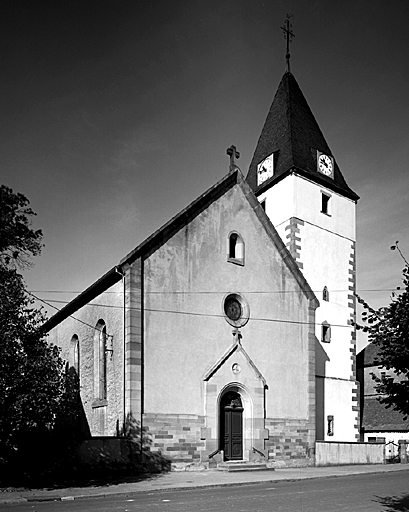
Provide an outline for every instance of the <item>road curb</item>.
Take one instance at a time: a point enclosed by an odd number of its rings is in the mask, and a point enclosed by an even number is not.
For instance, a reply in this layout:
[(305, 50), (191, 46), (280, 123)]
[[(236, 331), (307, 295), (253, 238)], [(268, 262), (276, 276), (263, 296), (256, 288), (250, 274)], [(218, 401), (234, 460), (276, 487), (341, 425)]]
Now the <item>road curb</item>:
[(8, 504), (19, 503), (23, 503), (27, 502), (27, 499), (22, 497), (17, 497), (19, 498), (0, 499), (0, 504)]
[[(0, 504), (11, 504), (15, 503), (61, 501), (73, 501), (94, 498), (101, 498), (123, 496), (128, 496), (143, 493), (157, 493), (171, 491), (183, 491), (195, 489), (206, 489), (220, 487), (246, 486), (267, 483), (289, 482), (329, 478), (335, 478), (366, 474), (370, 475), (388, 473), (388, 471), (377, 470), (372, 471), (342, 474), (304, 476), (300, 477), (292, 476), (281, 478), (275, 478), (242, 482), (228, 482), (212, 483), (200, 485), (201, 484), (174, 486), (167, 486), (151, 489), (140, 489), (97, 493), (89, 494), (67, 495), (39, 496), (20, 497), (5, 499), (0, 499)], [(395, 471), (400, 471), (409, 470), (409, 465), (404, 468), (395, 469)]]

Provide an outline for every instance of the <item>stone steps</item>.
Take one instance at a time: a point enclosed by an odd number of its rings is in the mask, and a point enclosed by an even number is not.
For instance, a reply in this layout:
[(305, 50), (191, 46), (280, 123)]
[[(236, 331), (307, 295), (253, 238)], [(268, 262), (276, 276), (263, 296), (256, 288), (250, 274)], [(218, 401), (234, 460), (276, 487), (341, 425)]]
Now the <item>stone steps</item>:
[(273, 468), (269, 468), (265, 462), (260, 462), (244, 460), (238, 461), (227, 461), (218, 463), (217, 469), (221, 471), (233, 472), (242, 471), (252, 471), (269, 470), (273, 470)]

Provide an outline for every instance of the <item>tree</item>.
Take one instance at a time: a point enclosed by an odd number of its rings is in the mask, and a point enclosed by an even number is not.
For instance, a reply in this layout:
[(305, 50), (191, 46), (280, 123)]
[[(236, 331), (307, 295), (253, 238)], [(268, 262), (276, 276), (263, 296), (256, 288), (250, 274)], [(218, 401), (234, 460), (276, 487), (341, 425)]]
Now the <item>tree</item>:
[(0, 261), (1, 265), (7, 268), (11, 266), (16, 266), (23, 268), (30, 264), (30, 257), (40, 255), (42, 246), (41, 242), (42, 236), (41, 230), (34, 231), (31, 227), (31, 218), (36, 215), (33, 210), (29, 207), (29, 201), (20, 193), (15, 193), (8, 187), (2, 185), (0, 188)]
[(399, 248), (398, 242), (390, 249), (398, 250), (405, 263), (402, 273), (403, 288), (398, 286), (397, 292), (393, 292), (390, 304), (377, 310), (370, 307), (361, 297), (357, 298), (364, 308), (362, 319), (365, 325), (356, 324), (356, 328), (368, 333), (368, 340), (377, 346), (379, 362), (388, 370), (393, 370), (395, 377), (380, 378), (373, 374), (372, 377), (376, 383), (375, 389), (380, 395), (378, 399), (388, 408), (392, 407), (395, 410), (401, 412), (406, 420), (409, 415), (409, 265)]
[(22, 275), (18, 273), (18, 268), (30, 266), (30, 258), (41, 253), (42, 232), (31, 229), (31, 217), (36, 214), (28, 207), (29, 201), (21, 194), (14, 194), (10, 188), (1, 185), (0, 190), (0, 461), (4, 464), (11, 461), (21, 449), (23, 440), (35, 433), (50, 431), (55, 421), (64, 391), (63, 363), (58, 348), (47, 343), (40, 328), (45, 319), (40, 310), (33, 307), (33, 300), (26, 291)]

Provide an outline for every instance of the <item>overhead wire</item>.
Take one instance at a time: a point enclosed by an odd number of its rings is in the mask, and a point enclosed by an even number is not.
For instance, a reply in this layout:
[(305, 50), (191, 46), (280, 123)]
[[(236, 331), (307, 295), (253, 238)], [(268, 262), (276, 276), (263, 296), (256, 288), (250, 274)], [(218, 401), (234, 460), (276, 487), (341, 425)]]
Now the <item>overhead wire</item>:
[[(162, 290), (158, 291), (147, 291), (146, 294), (170, 294), (168, 295), (177, 294), (210, 294), (229, 293), (226, 291), (165, 291)], [(252, 291), (242, 291), (243, 293), (250, 294), (268, 294), (291, 293), (298, 293), (298, 290), (281, 290), (271, 291), (254, 290)], [(30, 290), (30, 292), (35, 293), (71, 294), (76, 294), (78, 295), (82, 293), (81, 291), (63, 290)], [(365, 292), (389, 292), (399, 290), (399, 286), (394, 288), (364, 289), (356, 289), (356, 292), (362, 293)], [(352, 291), (348, 289), (329, 289), (329, 293), (349, 293)], [(105, 291), (100, 294), (116, 294), (120, 292)], [(311, 290), (316, 294), (322, 292), (322, 290)], [(306, 291), (305, 289), (300, 291)]]
[[(69, 317), (81, 323), (86, 326), (91, 328), (101, 333), (105, 331), (102, 330), (97, 327), (87, 323), (80, 319), (73, 316), (74, 315), (69, 315)], [(51, 304), (45, 300), (38, 297), (33, 293), (29, 291), (26, 292), (28, 293), (37, 300), (44, 303), (45, 304), (50, 307), (54, 308), (57, 312), (61, 311), (61, 309)], [(113, 338), (113, 335), (109, 334), (106, 333), (107, 336)], [(60, 301), (53, 301), (56, 302), (62, 302)], [(64, 303), (68, 305), (68, 302)]]
[[(196, 312), (180, 311), (168, 310), (164, 309), (144, 308), (144, 311), (159, 313), (177, 314), (213, 318), (224, 318), (224, 315), (220, 314), (200, 313)], [(301, 325), (311, 325), (311, 322), (270, 318), (264, 318), (250, 317), (249, 320), (258, 321), (279, 323)], [(89, 306), (107, 308), (120, 309), (122, 310), (125, 306), (110, 305), (106, 304), (97, 304), (91, 302), (82, 307)], [(58, 311), (62, 310), (46, 301), (36, 296), (31, 292), (29, 292), (33, 297)], [(353, 325), (343, 324), (331, 324), (332, 327), (351, 328)], [(94, 328), (94, 327), (71, 315), (68, 316), (90, 327)], [(131, 307), (126, 306), (127, 308), (128, 310), (141, 311), (141, 308)], [(68, 304), (70, 302), (54, 300), (52, 302), (64, 304)], [(315, 326), (321, 325), (321, 323), (314, 322)]]

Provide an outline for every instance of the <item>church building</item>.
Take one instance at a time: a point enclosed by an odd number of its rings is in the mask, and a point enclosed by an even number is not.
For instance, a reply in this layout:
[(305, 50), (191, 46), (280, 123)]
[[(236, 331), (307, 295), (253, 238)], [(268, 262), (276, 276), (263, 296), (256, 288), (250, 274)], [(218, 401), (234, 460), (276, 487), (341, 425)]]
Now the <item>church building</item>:
[(359, 441), (359, 418), (355, 331), (351, 323), (355, 313), (355, 214), (358, 197), (348, 186), (329, 147), (293, 75), (287, 70), (279, 85), (259, 139), (246, 178), (234, 164), (235, 148), (230, 148), (230, 172), (116, 264), (109, 271), (46, 322), (51, 341), (62, 348), (62, 354), (79, 376), (81, 399), (91, 436), (117, 436), (126, 418), (131, 414), (151, 439), (151, 450), (160, 451), (173, 462), (185, 463), (263, 459), (288, 465), (314, 464), (315, 441)]

